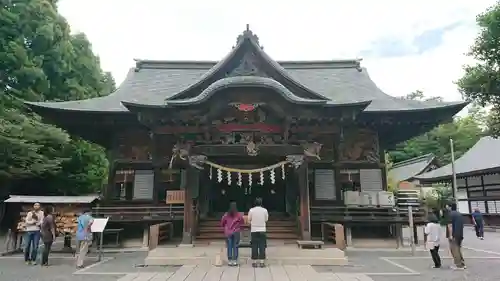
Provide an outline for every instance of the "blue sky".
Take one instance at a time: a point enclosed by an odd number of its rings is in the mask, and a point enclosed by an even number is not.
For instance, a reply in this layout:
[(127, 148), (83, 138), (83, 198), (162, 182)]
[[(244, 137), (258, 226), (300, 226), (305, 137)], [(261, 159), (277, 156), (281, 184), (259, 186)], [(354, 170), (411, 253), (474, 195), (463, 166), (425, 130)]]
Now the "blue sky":
[(134, 65), (133, 59), (214, 60), (222, 58), (231, 48), (247, 23), (258, 36), (267, 53), (277, 60), (340, 59), (363, 58), (363, 64), (379, 87), (390, 95), (401, 96), (418, 89), (430, 96), (441, 96), (448, 100), (457, 100), (461, 98), (454, 83), (463, 74), (462, 65), (472, 62), (465, 54), (477, 33), (475, 22), (476, 15), (495, 3), (495, 0), (409, 0), (405, 1), (387, 0), (311, 0), (307, 1), (235, 0), (215, 0), (211, 1), (191, 0), (176, 1), (156, 0), (129, 1), (125, 0), (60, 0), (60, 11), (66, 17), (74, 32), (85, 32), (92, 43), (94, 50), (101, 58), (103, 68), (113, 73), (117, 82), (121, 82), (129, 68)]

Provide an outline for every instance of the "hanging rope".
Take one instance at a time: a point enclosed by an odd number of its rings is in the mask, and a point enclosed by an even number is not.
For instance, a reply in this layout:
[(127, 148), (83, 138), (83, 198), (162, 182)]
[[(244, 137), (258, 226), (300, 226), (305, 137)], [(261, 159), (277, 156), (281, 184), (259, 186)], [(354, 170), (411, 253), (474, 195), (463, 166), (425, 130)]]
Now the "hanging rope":
[(282, 161), (272, 165), (266, 167), (255, 169), (243, 169), (233, 168), (222, 166), (220, 165), (207, 160), (205, 160), (205, 163), (210, 166), (219, 170), (222, 170), (227, 172), (242, 173), (248, 174), (265, 172), (268, 171), (281, 167), (289, 163), (289, 161)]

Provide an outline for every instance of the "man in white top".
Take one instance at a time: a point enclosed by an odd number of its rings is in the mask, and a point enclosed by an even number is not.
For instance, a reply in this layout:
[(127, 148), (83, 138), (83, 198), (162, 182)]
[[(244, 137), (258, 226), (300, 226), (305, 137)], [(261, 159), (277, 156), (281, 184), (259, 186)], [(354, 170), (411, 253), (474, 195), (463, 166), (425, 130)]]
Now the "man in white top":
[(425, 235), (424, 237), (426, 245), (430, 251), (432, 259), (434, 263), (434, 268), (441, 268), (441, 259), (439, 254), (440, 240), (442, 230), (438, 220), (435, 215), (429, 215), (429, 223), (425, 227), (424, 231)]
[(266, 240), (266, 224), (268, 220), (268, 211), (262, 205), (262, 198), (256, 198), (255, 203), (255, 207), (251, 208), (248, 213), (248, 220), (250, 224), (251, 234), (251, 257), (253, 261), (252, 264), (253, 267), (265, 267), (264, 261), (266, 258), (266, 248), (267, 244)]
[(44, 218), (44, 214), (39, 203), (35, 203), (32, 210), (27, 213), (25, 220), (26, 230), (25, 240), (24, 258), (27, 265), (31, 264), (36, 265), (36, 261), (38, 248), (41, 235), (40, 230), (41, 225)]

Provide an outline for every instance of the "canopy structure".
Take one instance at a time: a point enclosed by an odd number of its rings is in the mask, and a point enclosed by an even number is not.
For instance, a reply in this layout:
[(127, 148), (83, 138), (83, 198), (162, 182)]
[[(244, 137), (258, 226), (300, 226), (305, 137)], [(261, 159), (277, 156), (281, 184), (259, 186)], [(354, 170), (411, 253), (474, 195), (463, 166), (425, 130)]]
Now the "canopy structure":
[[(455, 161), (455, 170), (457, 177), (462, 177), (496, 172), (500, 171), (500, 139), (496, 139), (492, 137), (488, 136), (482, 138), (468, 151), (461, 157)], [(447, 165), (435, 170), (417, 176), (414, 178), (424, 181), (430, 182), (447, 180), (451, 180), (452, 174), (452, 166), (451, 163)]]
[(398, 183), (404, 181), (408, 181), (413, 179), (417, 176), (431, 169), (435, 166), (435, 160), (436, 158), (434, 154), (430, 153), (393, 164), (390, 171), (388, 175), (391, 180)]
[(99, 196), (92, 195), (88, 196), (39, 196), (17, 195), (10, 195), (10, 198), (4, 201), (6, 203), (25, 203), (56, 204), (90, 204), (99, 199)]

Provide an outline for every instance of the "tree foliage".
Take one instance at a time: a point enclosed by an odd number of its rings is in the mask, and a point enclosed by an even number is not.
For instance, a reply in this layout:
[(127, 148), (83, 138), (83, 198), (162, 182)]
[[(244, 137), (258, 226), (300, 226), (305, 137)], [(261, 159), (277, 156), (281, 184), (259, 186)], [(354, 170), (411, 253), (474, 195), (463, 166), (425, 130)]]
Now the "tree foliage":
[[(25, 177), (39, 177), (45, 179), (50, 190), (60, 193), (86, 193), (100, 187), (106, 178), (107, 164), (102, 147), (77, 139), (72, 139), (63, 131), (53, 126), (43, 123), (40, 118), (27, 110), (21, 101), (62, 101), (83, 99), (107, 95), (116, 87), (111, 73), (106, 73), (101, 70), (99, 59), (92, 51), (91, 45), (84, 34), (70, 34), (70, 29), (65, 19), (57, 12), (56, 1), (38, 0), (11, 0), (0, 6), (0, 155), (0, 180), (14, 182)], [(5, 194), (7, 190), (0, 190)]]
[[(448, 164), (451, 160), (450, 137), (454, 142), (454, 146), (455, 158), (459, 157), (468, 150), (485, 134), (484, 129), (486, 125), (487, 116), (485, 110), (474, 104), (469, 110), (468, 114), (464, 117), (456, 117), (452, 122), (440, 125), (426, 133), (399, 144), (392, 150), (388, 153), (392, 161), (395, 163), (430, 153), (433, 153), (441, 164)], [(426, 100), (422, 92), (417, 91), (403, 98), (418, 100)]]
[(464, 97), (481, 105), (481, 106), (492, 105), (493, 108), (489, 117), (488, 124), (489, 133), (495, 136), (500, 136), (500, 38), (500, 1), (495, 4), (483, 13), (477, 16), (476, 21), (480, 31), (470, 49), (469, 55), (477, 62), (475, 64), (466, 66), (464, 75), (458, 82), (459, 89)]

